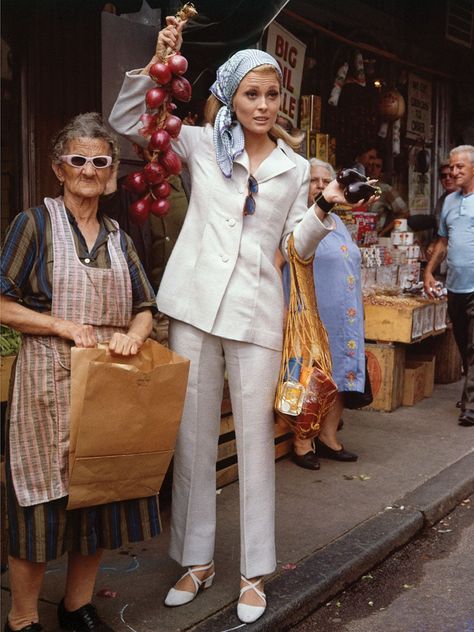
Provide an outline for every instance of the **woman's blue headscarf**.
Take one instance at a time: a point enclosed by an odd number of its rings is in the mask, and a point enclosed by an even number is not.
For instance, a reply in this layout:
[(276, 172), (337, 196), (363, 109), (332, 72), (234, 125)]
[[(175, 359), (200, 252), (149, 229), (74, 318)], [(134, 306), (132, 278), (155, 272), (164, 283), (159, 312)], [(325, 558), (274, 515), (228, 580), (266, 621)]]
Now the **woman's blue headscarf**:
[(218, 111), (214, 125), (214, 132), (213, 136), (216, 153), (216, 158), (220, 168), (224, 175), (229, 178), (232, 176), (233, 160), (244, 151), (244, 136), (242, 128), (238, 121), (232, 121), (232, 99), (242, 79), (255, 68), (268, 63), (275, 68), (280, 77), (282, 77), (280, 68), (276, 60), (269, 54), (263, 51), (255, 49), (247, 49), (238, 52), (217, 69), (216, 80), (209, 90), (224, 104)]

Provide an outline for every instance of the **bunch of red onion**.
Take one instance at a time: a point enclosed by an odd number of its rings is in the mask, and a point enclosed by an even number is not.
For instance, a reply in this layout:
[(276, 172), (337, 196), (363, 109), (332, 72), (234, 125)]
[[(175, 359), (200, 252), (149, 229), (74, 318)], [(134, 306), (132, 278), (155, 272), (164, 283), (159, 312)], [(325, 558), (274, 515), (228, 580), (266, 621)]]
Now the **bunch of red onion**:
[(182, 123), (181, 119), (172, 113), (176, 108), (172, 98), (185, 102), (191, 101), (191, 84), (182, 75), (187, 71), (188, 61), (177, 51), (164, 61), (156, 63), (149, 68), (149, 76), (158, 84), (146, 93), (146, 102), (147, 112), (140, 117), (143, 125), (139, 133), (148, 139), (148, 149), (152, 157), (143, 169), (129, 174), (124, 185), (127, 190), (143, 196), (128, 207), (132, 221), (138, 224), (143, 224), (151, 213), (160, 216), (166, 215), (170, 207), (168, 199), (171, 189), (167, 179), (171, 175), (178, 175), (181, 171), (181, 162), (179, 157), (171, 148), (171, 139), (177, 138), (180, 132)]

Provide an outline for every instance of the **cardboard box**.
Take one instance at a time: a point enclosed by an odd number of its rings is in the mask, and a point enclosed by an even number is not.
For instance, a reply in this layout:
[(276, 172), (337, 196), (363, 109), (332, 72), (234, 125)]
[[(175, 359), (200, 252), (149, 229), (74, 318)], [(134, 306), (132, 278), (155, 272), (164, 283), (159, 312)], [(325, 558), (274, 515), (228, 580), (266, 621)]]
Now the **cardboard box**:
[(325, 134), (317, 133), (316, 136), (316, 158), (328, 163), (329, 153), (329, 135)]
[(405, 349), (404, 345), (386, 344), (366, 343), (365, 348), (369, 373), (374, 399), (371, 405), (367, 408), (376, 410), (393, 411), (401, 405), (403, 396), (404, 373), (405, 359)]
[(0, 383), (1, 401), (3, 402), (8, 400), (10, 382), (12, 369), (16, 356), (0, 356)]
[(317, 133), (311, 130), (307, 130), (306, 133), (307, 145), (306, 152), (306, 156), (308, 159), (317, 157), (317, 142), (316, 144)]
[(405, 406), (411, 406), (423, 399), (425, 388), (425, 365), (423, 362), (409, 361), (406, 364), (404, 372), (404, 383), (402, 404)]
[(303, 130), (312, 130), (319, 133), (321, 124), (321, 97), (317, 95), (302, 95), (300, 98), (300, 118), (299, 127)]

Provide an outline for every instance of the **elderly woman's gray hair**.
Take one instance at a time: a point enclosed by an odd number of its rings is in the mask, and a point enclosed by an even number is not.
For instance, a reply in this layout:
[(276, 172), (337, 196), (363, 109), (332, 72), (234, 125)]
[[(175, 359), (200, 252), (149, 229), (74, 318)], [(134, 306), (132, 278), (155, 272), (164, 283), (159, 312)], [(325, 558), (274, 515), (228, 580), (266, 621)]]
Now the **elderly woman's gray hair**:
[(310, 160), (309, 158), (310, 167), (317, 166), (323, 168), (325, 168), (329, 172), (331, 180), (333, 180), (336, 176), (335, 170), (331, 164), (321, 160), (317, 158), (311, 158)]
[(119, 146), (117, 137), (105, 126), (99, 113), (95, 112), (88, 112), (76, 116), (68, 122), (66, 126), (53, 138), (52, 145), (51, 158), (53, 162), (60, 163), (60, 156), (65, 154), (68, 143), (72, 140), (80, 138), (88, 138), (101, 139), (107, 142), (109, 145), (114, 165), (119, 161)]

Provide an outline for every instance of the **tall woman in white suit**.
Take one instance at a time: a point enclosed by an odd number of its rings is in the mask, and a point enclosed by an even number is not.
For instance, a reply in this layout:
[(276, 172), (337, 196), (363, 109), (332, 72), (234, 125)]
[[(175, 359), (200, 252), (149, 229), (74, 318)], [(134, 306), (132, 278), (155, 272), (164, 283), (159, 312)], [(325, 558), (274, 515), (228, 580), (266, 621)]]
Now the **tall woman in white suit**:
[[(167, 595), (165, 605), (176, 606), (192, 601), (200, 589), (210, 587), (215, 576), (213, 560), (216, 522), (216, 481), (215, 470), (225, 367), (228, 375), (235, 427), (239, 468), (241, 543), (241, 589), (237, 613), (242, 622), (252, 622), (262, 615), (266, 606), (262, 577), (275, 569), (274, 518), (274, 428), (273, 405), (282, 349), (283, 299), (280, 277), (273, 264), (278, 247), (286, 258), (287, 239), (293, 233), (297, 252), (304, 258), (312, 255), (319, 241), (335, 226), (327, 213), (333, 204), (344, 199), (336, 180), (327, 186), (319, 203), (306, 210), (310, 170), (306, 161), (292, 150), (293, 139), (275, 124), (279, 108), (282, 78), (278, 64), (269, 54), (258, 50), (239, 51), (218, 69), (206, 110), (207, 124), (203, 127), (184, 126), (173, 148), (187, 165), (191, 179), (191, 196), (186, 219), (166, 269), (157, 298), (158, 308), (170, 317), (170, 348), (191, 359), (189, 383), (174, 461), (170, 555), (188, 570)], [(138, 133), (146, 90), (155, 85), (148, 75), (148, 67), (159, 59), (155, 56), (144, 70), (128, 72), (109, 121), (118, 132), (143, 145), (146, 141)], [(166, 46), (179, 50), (183, 23), (167, 17), (168, 26), (159, 33), (157, 51)]]

